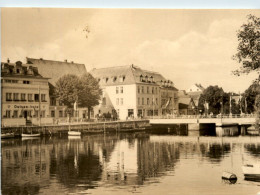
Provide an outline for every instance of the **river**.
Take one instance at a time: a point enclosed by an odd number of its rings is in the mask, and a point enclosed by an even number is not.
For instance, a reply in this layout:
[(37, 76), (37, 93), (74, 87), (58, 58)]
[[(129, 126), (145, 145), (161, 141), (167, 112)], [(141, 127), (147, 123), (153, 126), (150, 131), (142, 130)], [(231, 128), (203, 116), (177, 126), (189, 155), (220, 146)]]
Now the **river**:
[[(239, 136), (231, 137), (201, 136), (181, 136), (165, 134), (161, 135), (144, 133), (122, 133), (120, 134), (111, 134), (85, 135), (80, 138), (73, 138), (65, 136), (59, 137), (49, 137), (29, 139), (10, 139), (1, 141), (1, 190), (2, 194), (96, 194), (100, 195), (107, 194), (119, 195), (136, 193), (149, 195), (198, 194), (217, 194), (256, 195), (260, 190), (260, 182), (244, 180), (241, 167), (244, 161), (256, 162), (260, 160), (260, 137)], [(234, 184), (221, 179), (224, 170), (236, 174), (238, 181)]]

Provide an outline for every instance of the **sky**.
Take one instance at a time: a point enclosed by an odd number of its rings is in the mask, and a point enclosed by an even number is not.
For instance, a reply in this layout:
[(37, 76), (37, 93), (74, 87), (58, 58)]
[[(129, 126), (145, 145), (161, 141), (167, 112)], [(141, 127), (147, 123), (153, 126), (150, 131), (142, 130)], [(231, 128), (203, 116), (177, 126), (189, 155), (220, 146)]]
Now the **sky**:
[[(247, 23), (247, 15), (252, 14), (260, 17), (260, 10), (238, 9), (228, 10), (200, 9), (89, 9), (47, 8), (1, 8), (1, 61), (6, 61), (8, 57), (11, 62), (20, 61), (25, 62), (26, 57), (39, 58), (62, 61), (66, 60), (85, 64), (88, 72), (94, 68), (128, 65), (133, 64), (147, 70), (159, 72), (166, 78), (174, 82), (175, 86), (180, 90), (187, 89), (195, 83), (199, 83), (206, 87), (210, 85), (217, 85), (221, 87), (227, 92), (243, 92), (252, 82), (257, 74), (251, 74), (238, 77), (233, 75), (232, 71), (238, 69), (240, 64), (231, 58), (237, 51), (237, 32), (243, 23)], [(88, 32), (84, 31), (87, 26)]]

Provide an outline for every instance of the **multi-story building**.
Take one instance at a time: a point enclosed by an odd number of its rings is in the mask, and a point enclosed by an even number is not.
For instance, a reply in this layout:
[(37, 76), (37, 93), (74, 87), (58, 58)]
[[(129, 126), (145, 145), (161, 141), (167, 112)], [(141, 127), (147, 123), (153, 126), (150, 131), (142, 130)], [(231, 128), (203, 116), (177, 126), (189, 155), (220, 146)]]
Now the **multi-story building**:
[(173, 82), (166, 80), (160, 73), (145, 70), (133, 65), (128, 66), (110, 67), (107, 68), (93, 69), (90, 73), (98, 80), (103, 92), (102, 99), (99, 105), (94, 108), (94, 113), (100, 115), (109, 113), (113, 117), (121, 119), (125, 119), (129, 117), (151, 117), (166, 114), (174, 114), (178, 109), (177, 89), (173, 86)]
[(28, 64), (23, 65), (22, 62), (18, 61), (14, 64), (9, 61), (1, 63), (1, 98), (2, 96), (1, 105), (1, 112), (2, 125), (25, 125), (27, 121), (29, 123), (39, 123), (46, 120), (49, 116), (49, 91), (48, 78), (44, 77), (40, 75), (37, 68), (32, 66)]
[[(49, 106), (50, 113), (50, 117), (51, 117), (56, 121), (61, 120), (63, 117), (64, 121), (67, 117), (65, 110), (66, 110), (66, 106), (63, 105), (59, 102), (54, 93), (55, 89), (56, 82), (63, 76), (67, 74), (73, 74), (79, 76), (80, 76), (87, 72), (84, 64), (74, 63), (73, 61), (69, 62), (68, 60), (61, 61), (47, 60), (40, 58), (41, 59), (30, 58), (26, 58), (28, 64), (33, 64), (33, 66), (37, 67), (39, 71), (39, 73), (45, 77), (49, 78), (50, 94), (49, 92), (50, 100), (50, 108)], [(87, 113), (87, 108), (80, 108), (76, 111), (79, 113), (74, 112), (74, 117), (84, 118), (87, 116), (86, 111)]]

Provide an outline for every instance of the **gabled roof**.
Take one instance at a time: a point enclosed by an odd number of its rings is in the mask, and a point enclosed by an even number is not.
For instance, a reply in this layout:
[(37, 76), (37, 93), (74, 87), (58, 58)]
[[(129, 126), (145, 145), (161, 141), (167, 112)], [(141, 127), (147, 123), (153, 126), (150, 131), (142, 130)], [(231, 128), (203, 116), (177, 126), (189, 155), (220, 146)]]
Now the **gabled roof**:
[(74, 74), (78, 76), (80, 76), (87, 72), (84, 64), (80, 64), (72, 62), (62, 61), (47, 60), (43, 59), (38, 59), (30, 58), (26, 57), (28, 65), (29, 64), (32, 64), (38, 68), (40, 74), (46, 77), (50, 78), (49, 81), (51, 84), (55, 86), (56, 83), (59, 78), (67, 74)]
[[(123, 66), (111, 67), (96, 69), (91, 70), (90, 73), (97, 79), (98, 79), (101, 86), (119, 85), (134, 84), (138, 84), (136, 83), (143, 84), (148, 84), (161, 85), (161, 82), (170, 82), (164, 78), (160, 73), (144, 70), (136, 66), (132, 65), (126, 65), (128, 66)], [(175, 87), (171, 86), (171, 88), (173, 88), (177, 90)], [(141, 78), (143, 78), (142, 82)]]

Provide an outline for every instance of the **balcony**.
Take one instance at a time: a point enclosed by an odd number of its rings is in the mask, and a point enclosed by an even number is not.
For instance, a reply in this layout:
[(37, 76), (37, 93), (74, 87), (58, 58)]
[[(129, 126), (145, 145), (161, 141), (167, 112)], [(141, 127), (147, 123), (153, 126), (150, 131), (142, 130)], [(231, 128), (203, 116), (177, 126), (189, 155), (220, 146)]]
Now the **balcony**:
[(6, 101), (12, 101), (12, 99), (6, 99)]

